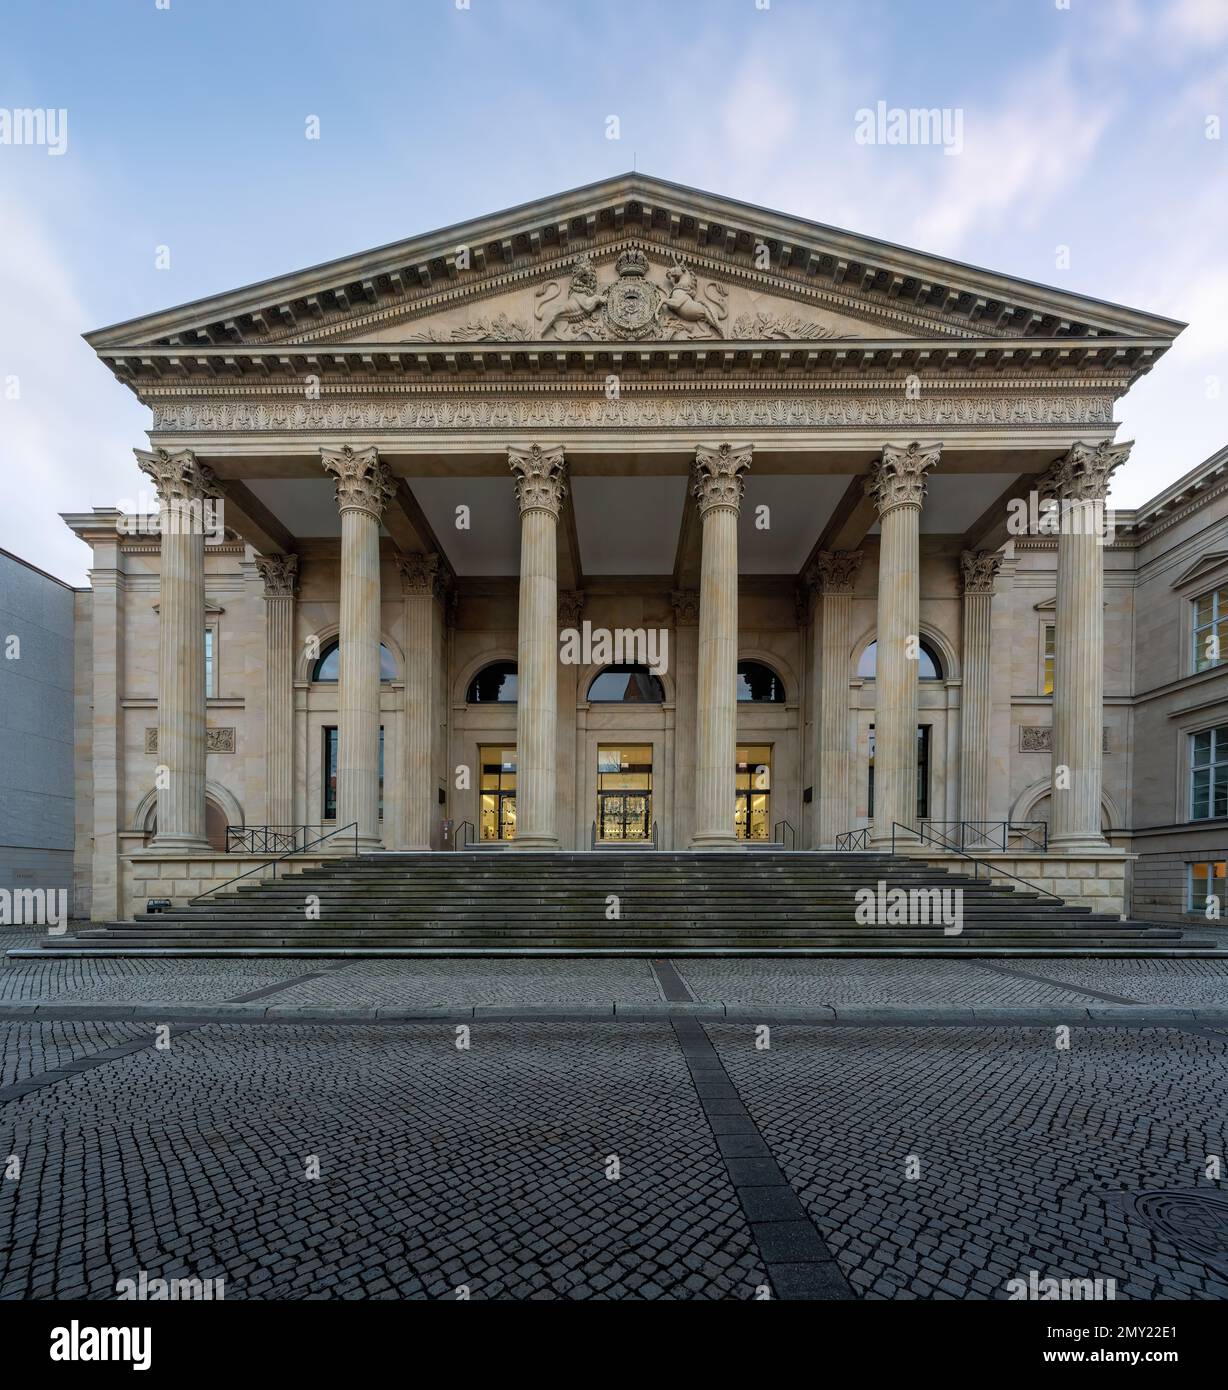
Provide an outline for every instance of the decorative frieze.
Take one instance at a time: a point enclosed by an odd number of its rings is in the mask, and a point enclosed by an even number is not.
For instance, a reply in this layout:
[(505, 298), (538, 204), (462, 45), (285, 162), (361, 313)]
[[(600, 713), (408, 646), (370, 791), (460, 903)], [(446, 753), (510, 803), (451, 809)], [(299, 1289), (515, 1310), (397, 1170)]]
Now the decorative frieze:
[(516, 479), (516, 493), (521, 514), (535, 510), (548, 511), (556, 520), (561, 512), (562, 501), (566, 493), (564, 451), (559, 447), (544, 448), (535, 444), (528, 449), (508, 448), (509, 466)]
[(995, 581), (1001, 567), (1003, 556), (998, 552), (965, 550), (961, 553), (960, 562), (963, 594), (994, 594)]
[[(205, 748), (207, 754), (233, 754), (236, 750), (236, 729), (231, 727), (207, 728), (205, 734)], [(144, 733), (144, 750), (147, 755), (158, 755), (158, 729), (154, 727), (146, 727)]]
[(340, 512), (359, 511), (367, 513), (380, 520), (387, 504), (395, 493), (395, 487), (389, 467), (379, 457), (378, 452), (373, 446), (358, 450), (346, 445), (339, 449), (321, 448), (321, 459), (324, 469), (336, 478), (336, 502)]
[(255, 563), (263, 581), (265, 598), (293, 598), (297, 590), (298, 580), (299, 558), (295, 553), (256, 556)]
[(921, 507), (926, 491), (925, 477), (927, 472), (938, 464), (942, 445), (923, 446), (915, 442), (903, 448), (888, 444), (884, 445), (879, 460), (875, 461), (866, 482), (866, 492), (874, 501), (880, 516), (897, 507), (904, 506)]
[(751, 465), (752, 455), (751, 445), (735, 446), (725, 443), (714, 449), (706, 446), (697, 447), (692, 478), (692, 490), (701, 516), (712, 510), (723, 509), (738, 513), (744, 493), (744, 481), (742, 476)]
[[(1040, 726), (1024, 725), (1019, 727), (1019, 752), (1052, 753), (1052, 726)], [(1102, 730), (1102, 752), (1107, 753), (1111, 752), (1110, 744), (1109, 729), (1105, 726)]]
[(710, 382), (698, 380), (672, 389), (655, 383), (641, 391), (625, 380), (616, 399), (545, 385), (531, 391), (514, 385), (491, 396), (460, 387), (455, 394), (419, 393), (411, 384), (397, 394), (304, 400), (301, 388), (256, 400), (221, 397), (150, 399), (154, 431), (170, 433), (354, 433), (466, 432), (523, 433), (541, 429), (737, 431), (809, 431), (821, 429), (894, 429), (1070, 427), (1111, 424), (1119, 389), (1094, 392), (1062, 391), (1035, 392), (1033, 383), (1019, 380), (1012, 389), (955, 391), (936, 382), (916, 398), (907, 397), (898, 380), (884, 381), (878, 390), (852, 392), (844, 383), (820, 383), (809, 391), (712, 392)]

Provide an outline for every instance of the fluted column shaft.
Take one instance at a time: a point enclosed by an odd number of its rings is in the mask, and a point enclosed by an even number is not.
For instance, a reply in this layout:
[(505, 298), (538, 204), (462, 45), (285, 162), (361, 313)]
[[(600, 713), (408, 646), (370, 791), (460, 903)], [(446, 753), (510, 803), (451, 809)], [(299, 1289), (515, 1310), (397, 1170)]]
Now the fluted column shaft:
[(742, 476), (751, 463), (751, 448), (736, 448), (726, 444), (717, 449), (699, 448), (696, 455), (694, 490), (703, 524), (697, 657), (695, 800), (693, 849), (735, 848), (737, 708), (736, 699), (738, 642), (738, 563), (737, 524), (744, 487)]
[(136, 451), (140, 468), (155, 481), (159, 493), (161, 537), (159, 611), (157, 830), (155, 848), (196, 853), (207, 849), (205, 798), (206, 768), (205, 575), (205, 529), (203, 508), (212, 498), (213, 474), (188, 451)]
[(694, 828), (696, 731), (695, 716), (697, 698), (699, 593), (693, 590), (672, 591), (670, 596), (675, 615), (673, 642), (673, 668), (676, 702), (675, 725), (673, 809), (673, 836), (668, 848), (682, 848), (688, 845)]
[(852, 592), (862, 560), (862, 552), (820, 552), (810, 578), (815, 591), (813, 659), (818, 668), (814, 764), (816, 810), (815, 846), (834, 849), (837, 836), (853, 827), (853, 758), (849, 737), (849, 668), (852, 640)]
[(405, 692), (405, 720), (406, 846), (413, 851), (431, 849), (432, 824), (436, 813), (435, 780), (432, 764), (435, 705), (436, 641), (438, 598), (441, 576), (439, 555), (418, 554), (399, 558), (404, 598)]
[(558, 519), (565, 491), (563, 450), (534, 447), (526, 451), (509, 450), (509, 463), (516, 478), (521, 520), (520, 579), (519, 583), (516, 826), (514, 846), (521, 849), (557, 849), (559, 844), (556, 825), (558, 632), (557, 543)]
[(338, 451), (322, 450), (323, 467), (337, 478), (336, 495), (342, 523), (339, 642), (337, 802), (336, 824), (340, 828), (356, 822), (359, 851), (375, 849), (380, 845), (379, 796), (381, 598), (379, 558), (379, 527), (383, 509), (394, 490), (389, 472), (373, 448), (354, 450), (348, 446)]
[(960, 818), (967, 821), (986, 821), (990, 819), (989, 791), (990, 733), (992, 710), (991, 679), (992, 671), (991, 648), (992, 608), (995, 578), (1001, 565), (1001, 557), (994, 553), (965, 551), (961, 557), (963, 600), (960, 783)]
[(293, 554), (257, 558), (256, 564), (264, 582), (266, 636), (265, 657), (265, 740), (266, 819), (269, 825), (288, 826), (294, 821), (294, 764), (293, 753), (295, 616), (295, 592), (297, 584), (298, 557)]
[(919, 627), (919, 523), (925, 491), (925, 473), (938, 462), (939, 450), (912, 444), (906, 450), (886, 445), (867, 485), (878, 506), (881, 530), (877, 599), (877, 640), (873, 844), (890, 844), (893, 824), (913, 826), (917, 816), (917, 763), (916, 734), (918, 699)]

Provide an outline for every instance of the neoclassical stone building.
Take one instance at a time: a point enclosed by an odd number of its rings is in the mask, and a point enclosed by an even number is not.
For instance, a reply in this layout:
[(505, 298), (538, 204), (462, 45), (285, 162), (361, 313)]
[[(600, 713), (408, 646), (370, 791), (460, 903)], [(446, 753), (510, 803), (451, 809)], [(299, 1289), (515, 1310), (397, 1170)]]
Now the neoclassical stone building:
[[(93, 549), (90, 592), (80, 596), (76, 899), (97, 920), (138, 913), (151, 895), (183, 900), (278, 846), (352, 827), (306, 857), (337, 849), (574, 848), (633, 843), (704, 850), (772, 839), (800, 849), (892, 842), (893, 827), (935, 826), (928, 854), (972, 824), (1030, 823), (1002, 839), (999, 861), (1097, 907), (1125, 908), (1132, 854), (1136, 704), (1145, 585), (1196, 551), (1212, 592), (1228, 561), (1195, 523), (1163, 542), (1151, 539), (1181, 498), (1121, 516), (1107, 538), (1100, 505), (1130, 445), (1115, 442), (1114, 403), (1163, 354), (1183, 325), (633, 174), (87, 335), (102, 361), (153, 413), (133, 484), (161, 525), (137, 524), (125, 504), (64, 518)], [(1158, 792), (1165, 773), (1149, 764), (1141, 781)], [(1190, 675), (1221, 695), (1210, 666)]]

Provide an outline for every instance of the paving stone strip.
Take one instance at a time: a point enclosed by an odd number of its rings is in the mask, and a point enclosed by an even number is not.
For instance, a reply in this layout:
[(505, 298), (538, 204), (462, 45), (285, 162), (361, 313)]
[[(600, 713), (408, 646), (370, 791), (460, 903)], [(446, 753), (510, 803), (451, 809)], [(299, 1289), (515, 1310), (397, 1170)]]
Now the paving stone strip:
[(834, 1257), (773, 1156), (701, 1024), (693, 1018), (674, 1018), (671, 1022), (705, 1116), (764, 1264), (776, 1299), (787, 1301), (814, 1299), (849, 1300), (856, 1297)]
[(665, 1000), (669, 1002), (695, 1002), (695, 997), (675, 966), (670, 960), (650, 960), (652, 972)]

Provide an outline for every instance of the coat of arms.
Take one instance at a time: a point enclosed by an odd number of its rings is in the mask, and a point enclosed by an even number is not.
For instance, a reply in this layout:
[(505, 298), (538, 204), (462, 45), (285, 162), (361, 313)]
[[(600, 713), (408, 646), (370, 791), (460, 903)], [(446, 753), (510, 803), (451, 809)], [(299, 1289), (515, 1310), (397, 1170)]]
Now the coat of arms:
[(622, 252), (615, 265), (617, 278), (602, 290), (588, 253), (581, 254), (574, 264), (566, 288), (556, 279), (534, 291), (539, 302), (534, 312), (543, 339), (669, 339), (723, 336), (721, 321), (726, 317), (725, 288), (711, 281), (701, 290), (696, 273), (678, 259), (665, 271), (666, 286), (657, 285), (649, 276), (649, 258), (636, 246)]

